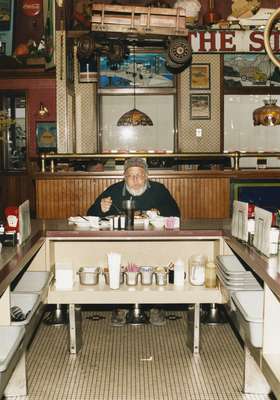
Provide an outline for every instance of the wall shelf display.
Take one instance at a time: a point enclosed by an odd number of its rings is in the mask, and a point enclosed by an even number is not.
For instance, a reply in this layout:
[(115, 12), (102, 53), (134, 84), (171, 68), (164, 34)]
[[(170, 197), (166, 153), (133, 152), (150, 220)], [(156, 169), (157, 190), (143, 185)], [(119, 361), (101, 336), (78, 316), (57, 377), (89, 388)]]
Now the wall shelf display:
[(38, 152), (56, 152), (57, 150), (57, 135), (56, 122), (37, 122), (36, 127), (36, 132), (37, 148)]
[(211, 99), (210, 94), (198, 93), (194, 94), (190, 94), (190, 119), (193, 120), (207, 120), (211, 119)]
[(193, 90), (209, 90), (210, 88), (210, 64), (205, 63), (207, 64), (192, 64), (190, 68), (190, 89)]
[(280, 70), (271, 62), (266, 54), (224, 54), (224, 89), (237, 89), (271, 87), (280, 87)]
[[(174, 81), (173, 74), (166, 69), (165, 64), (165, 54), (163, 51), (137, 52), (136, 50), (135, 59), (135, 88), (167, 88), (174, 87)], [(116, 89), (133, 88), (134, 80), (133, 76), (134, 72), (134, 55), (132, 51), (121, 63), (115, 64), (113, 68), (107, 57), (101, 57), (100, 62), (99, 75), (100, 73), (99, 84), (99, 89)]]

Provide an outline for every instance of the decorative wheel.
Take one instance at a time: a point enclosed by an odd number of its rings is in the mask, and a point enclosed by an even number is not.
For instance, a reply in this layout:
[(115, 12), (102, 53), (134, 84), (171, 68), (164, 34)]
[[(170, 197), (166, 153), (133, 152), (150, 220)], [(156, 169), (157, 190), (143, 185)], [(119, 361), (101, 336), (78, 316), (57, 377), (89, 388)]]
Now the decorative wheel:
[(171, 61), (178, 64), (185, 64), (190, 60), (192, 53), (191, 47), (189, 42), (188, 42), (186, 38), (182, 37), (176, 37), (170, 41), (168, 47), (167, 52)]
[(166, 60), (165, 65), (168, 71), (169, 71), (174, 74), (178, 74), (182, 72), (187, 68), (188, 68), (191, 62), (191, 57), (186, 64), (179, 64), (171, 60), (167, 52), (166, 56)]
[(77, 56), (80, 61), (86, 60), (90, 58), (93, 54), (95, 50), (96, 46), (94, 39), (91, 35), (85, 35), (79, 38), (77, 49)]
[(280, 16), (280, 8), (278, 8), (271, 16), (268, 20), (268, 21), (265, 28), (264, 35), (264, 43), (266, 51), (269, 57), (274, 64), (279, 68), (280, 68), (280, 59), (277, 58), (274, 54), (271, 47), (270, 40), (270, 36), (272, 28)]

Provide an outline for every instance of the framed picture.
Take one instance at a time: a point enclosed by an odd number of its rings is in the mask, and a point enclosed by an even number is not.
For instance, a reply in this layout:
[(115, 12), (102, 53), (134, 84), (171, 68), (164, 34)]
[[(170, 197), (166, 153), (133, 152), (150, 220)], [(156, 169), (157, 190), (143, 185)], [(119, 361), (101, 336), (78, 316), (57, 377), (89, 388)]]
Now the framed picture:
[(224, 54), (224, 89), (237, 89), (241, 88), (244, 89), (268, 87), (268, 86), (275, 87), (280, 87), (280, 69), (274, 65), (266, 54), (248, 54)]
[(208, 121), (211, 117), (211, 103), (210, 94), (204, 94), (198, 93), (196, 94), (191, 94), (190, 97), (190, 119), (193, 120), (207, 119)]
[(135, 88), (170, 88), (174, 87), (174, 77), (172, 73), (168, 71), (165, 65), (166, 57), (165, 52), (161, 51), (160, 52), (152, 51), (135, 52), (135, 67), (134, 64), (134, 54), (132, 50), (130, 53), (123, 61), (112, 66), (107, 57), (100, 57), (99, 80), (99, 89), (133, 89), (134, 83), (134, 69), (135, 71)]
[(57, 150), (57, 135), (56, 122), (37, 122), (36, 127), (36, 134), (37, 148), (38, 152), (56, 152)]
[(192, 64), (190, 70), (190, 89), (195, 90), (209, 90), (210, 88), (210, 64)]
[(55, 67), (55, 2), (47, 0), (43, 0), (43, 19), (44, 25), (45, 47), (45, 68), (50, 69)]

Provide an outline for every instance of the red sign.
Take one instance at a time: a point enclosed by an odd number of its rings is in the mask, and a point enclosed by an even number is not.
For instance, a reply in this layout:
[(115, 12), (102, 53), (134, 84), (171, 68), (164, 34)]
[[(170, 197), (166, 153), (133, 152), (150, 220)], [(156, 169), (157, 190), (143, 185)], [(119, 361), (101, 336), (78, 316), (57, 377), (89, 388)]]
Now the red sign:
[(22, 7), (22, 11), (25, 16), (33, 17), (39, 14), (41, 10), (41, 1), (39, 0), (24, 0), (23, 3)]
[[(264, 44), (264, 32), (259, 30), (252, 31), (248, 30), (215, 30), (211, 31), (189, 31), (189, 39), (194, 53), (223, 53), (244, 52), (249, 53), (251, 52), (256, 53), (265, 51)], [(271, 46), (274, 52), (278, 53), (280, 50), (280, 31), (274, 31), (271, 33), (270, 40)]]

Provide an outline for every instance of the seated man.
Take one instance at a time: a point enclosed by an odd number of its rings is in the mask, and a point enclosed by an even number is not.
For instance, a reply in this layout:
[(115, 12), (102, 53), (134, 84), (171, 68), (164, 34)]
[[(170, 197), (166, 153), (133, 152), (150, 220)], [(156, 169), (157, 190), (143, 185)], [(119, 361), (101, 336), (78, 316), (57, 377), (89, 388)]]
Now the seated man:
[[(176, 216), (180, 217), (180, 211), (176, 202), (166, 187), (162, 184), (148, 179), (148, 168), (145, 160), (141, 158), (130, 158), (125, 161), (124, 168), (124, 180), (116, 183), (107, 188), (96, 200), (92, 206), (88, 210), (87, 215), (92, 215), (102, 217), (118, 214), (122, 211), (122, 202), (129, 199), (134, 200), (136, 210), (141, 211), (147, 211), (153, 209), (157, 210), (161, 216)], [(150, 322), (156, 325), (161, 325), (165, 322), (164, 311), (157, 309), (152, 309), (150, 315)], [(126, 321), (126, 310), (114, 310), (112, 318), (112, 325), (123, 325)]]
[(145, 211), (153, 209), (157, 209), (162, 216), (180, 216), (180, 211), (176, 202), (166, 187), (162, 184), (148, 179), (148, 168), (145, 160), (141, 158), (131, 158), (126, 160), (124, 167), (124, 180), (114, 184), (109, 187), (100, 195), (89, 209), (87, 214), (102, 217), (109, 215), (118, 214), (122, 208), (122, 201), (124, 200), (133, 199), (136, 205), (136, 210)]

